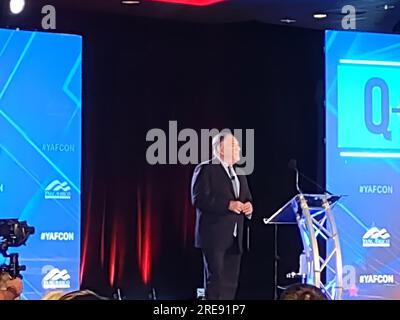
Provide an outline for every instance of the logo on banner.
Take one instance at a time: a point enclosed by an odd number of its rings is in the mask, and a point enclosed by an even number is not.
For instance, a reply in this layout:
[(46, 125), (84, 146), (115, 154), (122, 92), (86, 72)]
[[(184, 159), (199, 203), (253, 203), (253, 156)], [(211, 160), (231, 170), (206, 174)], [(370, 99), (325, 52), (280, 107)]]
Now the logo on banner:
[(380, 229), (376, 227), (371, 227), (363, 236), (363, 247), (390, 247), (390, 235), (386, 229), (384, 228)]
[(45, 192), (45, 199), (58, 199), (67, 200), (71, 199), (71, 191), (70, 193), (71, 188), (66, 181), (61, 183), (59, 180), (54, 180), (46, 187)]
[(393, 194), (393, 191), (394, 189), (392, 185), (360, 185), (359, 187), (359, 191), (360, 193), (371, 194)]
[(42, 285), (43, 289), (67, 289), (71, 287), (70, 284), (70, 278), (71, 278), (67, 270), (63, 269), (61, 270), (50, 265), (47, 265), (42, 268), (42, 274), (44, 274), (43, 280), (42, 281)]
[(47, 152), (56, 152), (71, 153), (75, 152), (75, 144), (65, 144), (53, 143), (50, 143), (46, 144), (42, 144), (42, 151)]
[(42, 240), (51, 241), (73, 241), (74, 239), (74, 232), (42, 232), (40, 236), (41, 241)]
[(2, 184), (0, 184), (0, 193), (3, 193), (4, 191), (4, 185)]
[(391, 275), (360, 275), (359, 280), (360, 284), (394, 284), (395, 282), (395, 280), (394, 275), (390, 274)]

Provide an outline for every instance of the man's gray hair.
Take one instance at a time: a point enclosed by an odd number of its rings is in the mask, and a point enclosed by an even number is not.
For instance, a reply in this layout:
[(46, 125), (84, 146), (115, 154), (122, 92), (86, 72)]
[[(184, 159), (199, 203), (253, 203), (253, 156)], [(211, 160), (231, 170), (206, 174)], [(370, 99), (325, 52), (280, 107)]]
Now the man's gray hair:
[(212, 142), (212, 149), (213, 153), (215, 156), (219, 156), (220, 150), (220, 146), (224, 139), (229, 136), (233, 136), (232, 132), (228, 129), (224, 129), (218, 134), (213, 137)]

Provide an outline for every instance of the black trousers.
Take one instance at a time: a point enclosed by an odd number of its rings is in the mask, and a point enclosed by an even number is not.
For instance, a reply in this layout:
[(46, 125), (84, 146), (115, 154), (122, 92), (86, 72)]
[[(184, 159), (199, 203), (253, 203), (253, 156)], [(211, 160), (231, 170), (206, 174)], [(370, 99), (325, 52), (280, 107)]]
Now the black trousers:
[(241, 258), (242, 254), (238, 250), (237, 238), (232, 237), (232, 246), (225, 250), (217, 250), (213, 248), (202, 248), (203, 255), (205, 282), (205, 296), (207, 300), (231, 300), (235, 299), (238, 283), (240, 270)]

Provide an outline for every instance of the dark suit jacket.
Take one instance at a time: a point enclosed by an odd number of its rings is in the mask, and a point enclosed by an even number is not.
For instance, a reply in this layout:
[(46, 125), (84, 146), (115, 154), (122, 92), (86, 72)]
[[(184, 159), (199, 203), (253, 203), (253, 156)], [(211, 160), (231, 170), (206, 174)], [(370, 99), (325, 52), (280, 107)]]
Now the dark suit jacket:
[[(232, 243), (232, 240), (235, 223), (238, 224), (238, 241), (240, 253), (243, 251), (243, 240), (244, 220), (249, 220), (242, 214), (239, 215), (228, 210), (229, 201), (236, 200), (232, 183), (222, 164), (218, 163), (214, 164), (210, 160), (200, 164), (195, 168), (192, 180), (192, 202), (196, 210), (195, 246), (199, 248), (210, 248), (222, 250), (227, 250)], [(238, 174), (240, 168), (234, 168), (237, 174), (240, 182), (240, 194), (238, 200), (244, 203), (248, 201), (252, 202), (252, 197), (248, 185), (246, 176)]]

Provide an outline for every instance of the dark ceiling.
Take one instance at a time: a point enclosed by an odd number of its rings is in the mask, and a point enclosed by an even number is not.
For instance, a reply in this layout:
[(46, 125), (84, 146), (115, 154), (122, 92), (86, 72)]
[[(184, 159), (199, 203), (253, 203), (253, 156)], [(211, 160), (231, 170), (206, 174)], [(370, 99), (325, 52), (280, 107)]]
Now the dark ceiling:
[[(209, 23), (220, 23), (246, 21), (257, 21), (275, 24), (287, 24), (280, 19), (292, 19), (297, 21), (289, 24), (298, 27), (317, 29), (342, 29), (341, 22), (344, 15), (341, 11), (345, 5), (352, 5), (357, 11), (356, 30), (392, 33), (400, 20), (400, 0), (393, 1), (389, 0), (227, 0), (220, 2), (222, 0), (161, 0), (169, 2), (209, 3), (215, 1), (219, 3), (201, 6), (186, 5), (148, 0), (141, 0), (140, 4), (123, 5), (120, 0), (49, 0), (45, 1), (39, 0), (25, 0), (27, 4), (27, 11), (29, 7), (29, 2), (34, 2), (36, 6), (40, 3), (47, 4), (53, 4), (57, 10), (64, 10), (84, 12), (98, 12), (110, 14), (123, 14), (135, 16), (150, 17), (173, 20), (190, 21)], [(327, 18), (319, 20), (313, 18), (313, 13), (327, 13)], [(9, 0), (0, 0), (8, 3)]]

